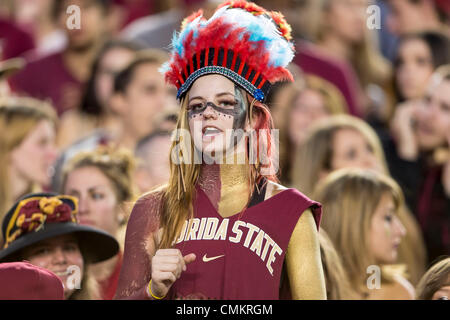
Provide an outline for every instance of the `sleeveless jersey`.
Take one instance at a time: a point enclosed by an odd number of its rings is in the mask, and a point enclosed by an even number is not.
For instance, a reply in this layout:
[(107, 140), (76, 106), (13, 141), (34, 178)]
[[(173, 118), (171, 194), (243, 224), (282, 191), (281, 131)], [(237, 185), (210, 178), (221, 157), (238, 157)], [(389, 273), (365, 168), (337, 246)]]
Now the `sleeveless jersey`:
[(219, 214), (201, 188), (197, 187), (196, 198), (194, 202), (194, 218), (185, 222), (182, 232), (175, 243), (175, 248), (179, 249), (183, 256), (192, 253), (196, 253), (196, 260), (188, 265), (186, 270), (171, 288), (168, 297), (174, 299), (218, 299), (222, 300), (271, 299), (279, 299), (280, 281), (284, 259), (290, 238), (300, 216), (306, 209), (311, 208), (318, 229), (321, 217), (321, 207), (319, 203), (312, 201), (295, 189), (286, 189), (268, 199), (246, 209), (243, 213), (224, 218)]

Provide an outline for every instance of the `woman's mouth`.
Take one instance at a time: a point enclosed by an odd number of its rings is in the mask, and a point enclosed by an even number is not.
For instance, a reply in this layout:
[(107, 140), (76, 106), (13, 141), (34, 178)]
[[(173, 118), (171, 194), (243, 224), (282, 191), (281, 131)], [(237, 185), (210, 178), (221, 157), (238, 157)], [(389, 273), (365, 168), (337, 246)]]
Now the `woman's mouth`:
[(221, 130), (214, 126), (204, 126), (202, 130), (202, 134), (203, 138), (213, 138), (213, 137), (218, 135), (222, 133), (222, 130)]
[(59, 277), (64, 277), (69, 275), (69, 272), (67, 268), (66, 270), (58, 271), (53, 271), (54, 274)]

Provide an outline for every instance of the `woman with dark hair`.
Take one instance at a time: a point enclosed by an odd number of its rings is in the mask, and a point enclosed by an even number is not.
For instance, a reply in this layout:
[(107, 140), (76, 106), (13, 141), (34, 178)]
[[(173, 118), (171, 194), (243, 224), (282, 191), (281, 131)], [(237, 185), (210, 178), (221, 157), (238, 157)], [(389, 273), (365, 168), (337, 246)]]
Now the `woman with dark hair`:
[(394, 63), (395, 70), (394, 75), (395, 79), (394, 84), (398, 103), (406, 100), (417, 99), (423, 97), (428, 82), (433, 72), (440, 66), (450, 63), (450, 40), (445, 34), (428, 30), (427, 32), (414, 33), (406, 34), (400, 37), (396, 57)]
[(113, 90), (113, 84), (115, 75), (133, 59), (135, 54), (141, 47), (135, 43), (118, 40), (114, 40), (105, 44), (94, 62), (91, 75), (86, 85), (81, 101), (79, 109), (66, 112), (61, 119), (61, 125), (58, 134), (58, 146), (65, 147), (82, 138), (87, 136), (95, 130), (100, 128), (108, 131), (115, 132), (119, 126), (114, 113), (108, 106), (108, 102)]

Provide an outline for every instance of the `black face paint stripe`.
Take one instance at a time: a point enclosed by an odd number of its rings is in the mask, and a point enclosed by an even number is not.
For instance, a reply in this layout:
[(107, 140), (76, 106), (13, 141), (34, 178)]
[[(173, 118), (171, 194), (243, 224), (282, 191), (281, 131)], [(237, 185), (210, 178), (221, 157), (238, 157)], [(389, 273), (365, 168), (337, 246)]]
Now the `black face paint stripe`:
[(235, 115), (233, 125), (233, 129), (243, 129), (245, 125), (246, 117), (246, 112), (247, 106), (245, 102), (245, 99), (240, 88), (239, 87), (235, 85), (235, 95), (237, 103), (235, 106), (234, 111)]

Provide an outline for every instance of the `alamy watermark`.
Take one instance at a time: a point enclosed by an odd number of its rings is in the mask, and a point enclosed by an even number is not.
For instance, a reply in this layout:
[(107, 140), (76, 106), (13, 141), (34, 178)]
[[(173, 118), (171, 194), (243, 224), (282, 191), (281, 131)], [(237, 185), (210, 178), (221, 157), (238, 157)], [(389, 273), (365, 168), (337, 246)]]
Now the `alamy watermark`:
[(71, 290), (76, 289), (81, 289), (82, 273), (80, 267), (76, 265), (71, 265), (67, 268), (67, 272), (68, 276), (65, 284), (63, 284), (65, 288), (67, 288)]
[(81, 10), (79, 6), (75, 5), (71, 5), (67, 7), (66, 12), (69, 16), (66, 21), (66, 27), (70, 30), (77, 29), (81, 29)]
[[(177, 129), (173, 131), (172, 138), (176, 143), (171, 152), (171, 161), (175, 164), (237, 164), (257, 164), (261, 166), (261, 174), (266, 175), (272, 175), (277, 173), (279, 168), (279, 159), (278, 155), (279, 145), (279, 129), (260, 129), (258, 130), (228, 129), (219, 134), (209, 136), (204, 133), (201, 128), (201, 124), (194, 123), (193, 136), (190, 130), (184, 129)], [(203, 141), (207, 141), (206, 146), (203, 146)], [(192, 151), (191, 145), (195, 146)]]
[(375, 265), (371, 265), (367, 267), (366, 272), (366, 273), (371, 275), (367, 278), (366, 284), (368, 289), (372, 290), (375, 289), (381, 289), (381, 269), (379, 266)]
[(371, 5), (367, 7), (366, 12), (369, 16), (368, 16), (366, 21), (366, 25), (369, 30), (380, 29), (381, 29), (381, 10), (379, 6), (377, 5)]

